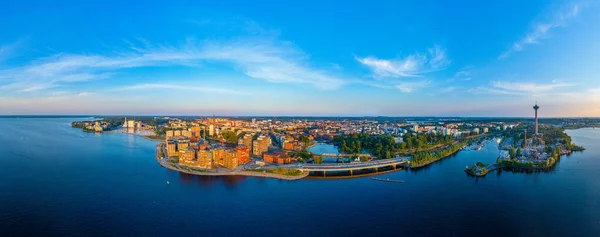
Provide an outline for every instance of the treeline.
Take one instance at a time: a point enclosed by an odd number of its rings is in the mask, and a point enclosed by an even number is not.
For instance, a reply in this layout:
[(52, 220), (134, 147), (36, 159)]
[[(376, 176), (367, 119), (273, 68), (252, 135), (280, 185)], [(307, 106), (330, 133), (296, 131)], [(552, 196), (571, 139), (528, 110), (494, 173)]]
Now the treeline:
[(437, 149), (432, 151), (428, 151), (418, 152), (414, 154), (410, 161), (411, 167), (418, 167), (435, 161), (453, 154), (460, 150), (468, 142), (464, 141), (453, 145), (449, 145), (442, 149)]
[(388, 159), (394, 156), (398, 152), (415, 151), (429, 148), (433, 146), (450, 144), (453, 140), (453, 136), (447, 136), (440, 134), (436, 134), (430, 133), (413, 135), (411, 132), (406, 134), (402, 137), (403, 143), (396, 143), (394, 137), (387, 135), (371, 135), (364, 133), (354, 133), (356, 134), (338, 136), (333, 139), (333, 144), (338, 147), (339, 152), (347, 154), (359, 154), (364, 150), (381, 159)]
[(453, 137), (448, 135), (428, 133), (422, 134), (413, 135), (412, 133), (408, 133), (403, 136), (404, 143), (400, 144), (400, 150), (409, 150), (426, 149), (430, 147), (443, 144), (447, 144), (451, 143), (454, 139)]
[(527, 169), (546, 168), (553, 166), (557, 160), (559, 158), (555, 156), (552, 157), (547, 159), (546, 161), (542, 162), (534, 162), (530, 161), (526, 162), (521, 162), (517, 160), (509, 159), (501, 160), (503, 159), (498, 159), (499, 163), (497, 163), (503, 167), (510, 168), (523, 169)]
[(373, 136), (365, 133), (355, 134), (338, 136), (333, 139), (333, 144), (338, 147), (339, 152), (347, 154), (357, 154), (361, 153), (363, 149), (373, 155), (381, 159), (387, 159), (391, 158), (400, 147), (395, 141), (393, 137), (385, 135), (383, 136)]

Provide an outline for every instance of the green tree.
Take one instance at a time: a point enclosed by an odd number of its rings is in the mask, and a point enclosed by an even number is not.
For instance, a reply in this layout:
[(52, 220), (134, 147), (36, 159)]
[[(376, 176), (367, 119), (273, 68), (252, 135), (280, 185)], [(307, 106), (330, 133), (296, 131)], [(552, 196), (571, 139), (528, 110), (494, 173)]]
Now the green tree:
[(518, 148), (516, 152), (517, 157), (518, 156), (521, 156), (522, 154), (521, 148)]
[(513, 159), (517, 156), (516, 155), (514, 148), (511, 148), (509, 151), (509, 155), (511, 159)]
[(317, 164), (321, 164), (323, 161), (323, 157), (321, 156), (315, 156), (314, 159), (314, 163)]
[(232, 143), (237, 143), (237, 139), (238, 139), (237, 135), (232, 131), (226, 131), (221, 134), (222, 136), (227, 142)]

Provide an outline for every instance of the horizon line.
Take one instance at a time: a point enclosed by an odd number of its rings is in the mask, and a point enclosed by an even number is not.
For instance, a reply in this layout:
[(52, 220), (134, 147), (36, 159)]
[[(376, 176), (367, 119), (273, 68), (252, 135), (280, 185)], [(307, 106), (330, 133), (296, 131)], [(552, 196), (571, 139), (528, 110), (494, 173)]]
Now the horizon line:
[[(354, 116), (342, 115), (228, 115), (224, 116), (214, 115), (218, 118), (233, 118), (237, 117), (246, 118), (266, 118), (270, 117), (277, 118), (293, 118), (297, 117), (320, 118), (493, 118), (516, 119), (530, 118), (535, 120), (535, 117), (515, 116), (428, 116), (424, 115), (410, 116), (368, 115), (358, 115)], [(5, 115), (0, 114), (0, 117), (78, 117), (127, 117), (125, 116), (138, 117), (213, 117), (213, 115), (161, 115), (143, 114), (139, 115), (129, 114), (3, 114)], [(583, 118), (600, 119), (600, 117), (586, 117), (576, 116), (572, 117), (564, 116), (553, 116), (551, 117), (538, 117), (541, 119), (553, 119), (576, 118), (580, 119)]]

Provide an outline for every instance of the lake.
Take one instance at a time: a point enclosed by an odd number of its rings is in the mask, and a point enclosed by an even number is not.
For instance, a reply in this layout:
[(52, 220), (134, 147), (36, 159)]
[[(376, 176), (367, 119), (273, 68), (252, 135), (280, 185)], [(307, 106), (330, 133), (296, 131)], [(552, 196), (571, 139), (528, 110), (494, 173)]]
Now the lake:
[(183, 236), (331, 236), (335, 235), (356, 236), (398, 235), (413, 236), (600, 236), (600, 129), (568, 130), (574, 142), (587, 148), (585, 152), (563, 157), (552, 171), (545, 173), (514, 173), (505, 171), (491, 172), (484, 178), (469, 177), (463, 171), (466, 166), (477, 162), (494, 163), (498, 154), (497, 143), (491, 142), (479, 151), (464, 151), (421, 169), (382, 174), (376, 177), (405, 180), (405, 183), (376, 182), (368, 177), (332, 180), (311, 179), (292, 181), (250, 177), (201, 177), (182, 174), (162, 168), (155, 160), (155, 142), (127, 133), (102, 134), (86, 133), (69, 126), (77, 118), (0, 118), (0, 236)]

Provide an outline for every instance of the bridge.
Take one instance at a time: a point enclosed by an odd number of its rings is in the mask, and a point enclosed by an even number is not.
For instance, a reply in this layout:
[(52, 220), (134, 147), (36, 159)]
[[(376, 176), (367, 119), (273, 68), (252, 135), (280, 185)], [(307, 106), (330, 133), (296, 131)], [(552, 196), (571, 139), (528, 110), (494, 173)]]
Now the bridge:
[(402, 167), (406, 167), (409, 161), (404, 157), (399, 158), (395, 158), (382, 160), (378, 160), (365, 162), (348, 163), (322, 164), (305, 164), (298, 168), (299, 170), (303, 171), (323, 173), (323, 177), (327, 176), (327, 173), (337, 172), (338, 173), (340, 172), (344, 173), (348, 172), (351, 177), (355, 172), (370, 173), (376, 173), (383, 169), (388, 170), (394, 170)]

